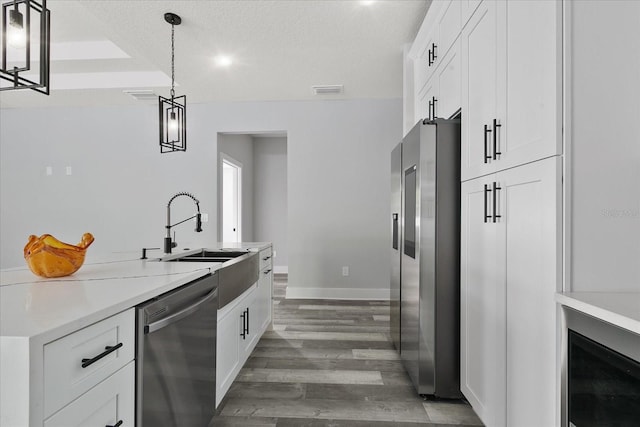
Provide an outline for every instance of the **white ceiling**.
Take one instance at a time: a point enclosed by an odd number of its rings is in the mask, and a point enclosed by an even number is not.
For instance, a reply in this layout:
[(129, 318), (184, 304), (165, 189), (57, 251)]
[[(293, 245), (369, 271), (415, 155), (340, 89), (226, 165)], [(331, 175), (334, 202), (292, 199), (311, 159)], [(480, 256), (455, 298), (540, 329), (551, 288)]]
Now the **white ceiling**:
[[(152, 90), (161, 96), (169, 96), (170, 78), (170, 44), (171, 26), (164, 21), (164, 12), (172, 12), (181, 16), (182, 24), (175, 27), (176, 95), (186, 95), (189, 103), (220, 101), (391, 98), (402, 98), (402, 48), (412, 41), (426, 13), (430, 0), (382, 0), (371, 2), (352, 0), (210, 0), (188, 1), (138, 0), (49, 0), (47, 4), (51, 12), (51, 96), (26, 90), (0, 91), (0, 107), (121, 105), (158, 102), (136, 100), (122, 92), (133, 89)], [(311, 85), (344, 85), (344, 93), (337, 95), (313, 95)], [(227, 68), (217, 67), (213, 57), (220, 54), (233, 57), (233, 64)]]

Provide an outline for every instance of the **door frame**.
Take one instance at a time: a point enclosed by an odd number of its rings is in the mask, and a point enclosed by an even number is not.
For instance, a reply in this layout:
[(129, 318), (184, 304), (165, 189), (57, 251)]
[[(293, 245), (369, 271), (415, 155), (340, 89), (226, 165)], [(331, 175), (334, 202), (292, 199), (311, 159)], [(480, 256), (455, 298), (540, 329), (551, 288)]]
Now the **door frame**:
[(218, 164), (218, 222), (217, 226), (218, 230), (218, 239), (221, 243), (223, 240), (223, 208), (223, 181), (224, 177), (223, 172), (223, 168), (225, 163), (229, 164), (239, 169), (238, 180), (238, 221), (237, 225), (238, 233), (238, 242), (242, 242), (242, 222), (243, 218), (242, 209), (242, 172), (243, 164), (231, 156), (223, 152), (220, 152)]

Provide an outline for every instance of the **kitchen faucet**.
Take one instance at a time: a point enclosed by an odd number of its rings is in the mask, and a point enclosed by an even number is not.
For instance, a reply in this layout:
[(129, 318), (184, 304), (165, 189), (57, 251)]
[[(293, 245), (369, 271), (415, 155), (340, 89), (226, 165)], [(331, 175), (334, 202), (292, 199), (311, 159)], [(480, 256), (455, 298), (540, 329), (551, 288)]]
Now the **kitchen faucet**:
[[(166, 226), (167, 234), (164, 240), (164, 254), (171, 254), (171, 249), (177, 246), (177, 242), (172, 241), (171, 234), (171, 228), (194, 218), (196, 218), (196, 225), (195, 232), (202, 232), (202, 226), (201, 215), (199, 205), (199, 200), (190, 193), (186, 192), (180, 192), (172, 196), (167, 205), (167, 224)], [(178, 196), (186, 196), (190, 198), (195, 202), (197, 209), (197, 213), (193, 216), (178, 222), (172, 225), (170, 217), (170, 210), (171, 204)]]

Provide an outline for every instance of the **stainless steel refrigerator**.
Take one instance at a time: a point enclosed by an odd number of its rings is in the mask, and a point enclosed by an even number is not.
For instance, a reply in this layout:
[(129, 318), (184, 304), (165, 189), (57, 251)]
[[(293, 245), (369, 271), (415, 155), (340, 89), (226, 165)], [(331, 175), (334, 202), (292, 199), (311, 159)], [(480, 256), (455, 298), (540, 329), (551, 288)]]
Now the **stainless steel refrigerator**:
[(391, 336), (407, 371), (418, 393), (443, 398), (460, 398), (459, 375), (459, 338), (460, 288), (459, 284), (460, 232), (460, 119), (436, 119), (417, 123), (392, 153), (392, 193), (391, 306)]

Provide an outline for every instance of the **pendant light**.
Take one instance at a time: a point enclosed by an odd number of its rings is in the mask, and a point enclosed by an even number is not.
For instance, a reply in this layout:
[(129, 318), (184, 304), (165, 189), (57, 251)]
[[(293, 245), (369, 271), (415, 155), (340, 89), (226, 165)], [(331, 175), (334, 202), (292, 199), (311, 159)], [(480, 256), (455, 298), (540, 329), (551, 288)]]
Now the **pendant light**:
[[(50, 56), (50, 12), (47, 8), (45, 0), (39, 2), (31, 0), (2, 0), (1, 32), (2, 36), (0, 70), (0, 91), (23, 89), (31, 89), (49, 96)], [(37, 64), (38, 70), (32, 70), (32, 66)]]
[(171, 85), (170, 98), (165, 98), (159, 95), (159, 132), (161, 153), (180, 151), (186, 151), (186, 96), (175, 97), (174, 48), (174, 31), (175, 25), (181, 25), (181, 18), (177, 15), (173, 13), (165, 13), (164, 18), (167, 23), (171, 24)]

